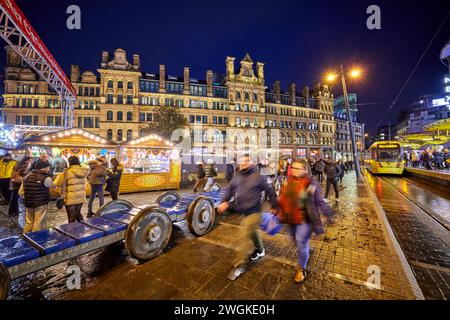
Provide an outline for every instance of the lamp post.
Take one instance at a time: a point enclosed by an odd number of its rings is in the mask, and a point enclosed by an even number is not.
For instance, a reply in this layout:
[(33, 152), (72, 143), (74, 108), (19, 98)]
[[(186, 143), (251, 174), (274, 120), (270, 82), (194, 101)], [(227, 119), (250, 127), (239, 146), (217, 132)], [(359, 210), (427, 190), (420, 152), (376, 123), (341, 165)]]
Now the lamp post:
[[(356, 143), (355, 138), (353, 123), (350, 110), (348, 95), (344, 70), (344, 68), (341, 64), (340, 69), (341, 77), (344, 99), (344, 103), (346, 110), (347, 115), (349, 122), (349, 126), (352, 145), (353, 158), (355, 165), (356, 177), (358, 181), (361, 177), (361, 174), (357, 147)], [(357, 69), (355, 69), (350, 72), (350, 76), (353, 78), (359, 77), (361, 72)], [(334, 74), (330, 74), (326, 77), (328, 81), (334, 81), (338, 77)]]

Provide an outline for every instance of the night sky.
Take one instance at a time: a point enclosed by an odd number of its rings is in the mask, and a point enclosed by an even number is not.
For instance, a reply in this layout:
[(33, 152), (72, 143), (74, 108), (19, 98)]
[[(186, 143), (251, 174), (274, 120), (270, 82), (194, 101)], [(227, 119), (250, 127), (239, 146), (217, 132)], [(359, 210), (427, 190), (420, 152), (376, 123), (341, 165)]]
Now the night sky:
[[(274, 80), (281, 80), (282, 89), (286, 90), (289, 83), (295, 82), (298, 87), (311, 86), (321, 80), (326, 70), (343, 64), (347, 66), (357, 65), (364, 69), (364, 77), (360, 81), (348, 83), (350, 92), (357, 92), (360, 105), (360, 119), (372, 131), (404, 83), (450, 8), (450, 1), (326, 1), (322, 0), (306, 1), (243, 1), (200, 0), (166, 1), (82, 1), (74, 0), (42, 1), (17, 0), (18, 4), (56, 59), (69, 76), (70, 64), (78, 64), (82, 70), (94, 70), (99, 67), (102, 50), (112, 52), (117, 48), (125, 49), (130, 62), (134, 52), (140, 54), (142, 72), (157, 73), (159, 64), (165, 64), (168, 74), (182, 76), (184, 66), (190, 66), (191, 77), (205, 79), (207, 68), (225, 74), (225, 56), (236, 56), (236, 69), (247, 51), (255, 61), (265, 62), (266, 85), (272, 89)], [(443, 93), (443, 77), (448, 69), (439, 59), (440, 51), (450, 38), (450, 16), (385, 122), (396, 123), (397, 113), (422, 94)], [(366, 7), (374, 3), (381, 7), (381, 30), (368, 30), (366, 26)], [(67, 30), (66, 25), (66, 8), (72, 4), (80, 5), (82, 30)], [(3, 70), (5, 60), (3, 49), (0, 54), (0, 63)], [(333, 89), (336, 97), (340, 94), (339, 86)]]

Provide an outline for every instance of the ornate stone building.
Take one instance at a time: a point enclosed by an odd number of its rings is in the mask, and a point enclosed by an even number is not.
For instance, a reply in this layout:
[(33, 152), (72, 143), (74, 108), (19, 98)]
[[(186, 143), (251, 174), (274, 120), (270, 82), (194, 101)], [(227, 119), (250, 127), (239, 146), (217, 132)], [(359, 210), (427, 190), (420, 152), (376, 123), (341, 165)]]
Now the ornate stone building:
[[(165, 65), (159, 65), (159, 73), (145, 73), (140, 70), (140, 57), (135, 53), (129, 63), (125, 50), (117, 49), (111, 58), (108, 52), (103, 52), (98, 75), (90, 71), (81, 72), (78, 66), (72, 64), (70, 79), (78, 95), (78, 100), (74, 112), (75, 126), (83, 128), (108, 139), (119, 142), (138, 137), (144, 129), (150, 127), (155, 118), (155, 110), (157, 106), (175, 106), (181, 108), (192, 129), (193, 151), (206, 152), (198, 148), (208, 148), (208, 152), (220, 152), (217, 148), (227, 135), (226, 130), (232, 128), (255, 130), (268, 130), (269, 136), (272, 129), (279, 129), (279, 146), (282, 152), (289, 154), (293, 152), (298, 156), (333, 156), (335, 141), (336, 124), (333, 114), (333, 96), (326, 84), (318, 84), (311, 90), (305, 86), (299, 94), (295, 84), (291, 84), (286, 92), (281, 90), (280, 82), (276, 81), (271, 90), (266, 86), (264, 72), (264, 63), (259, 62), (255, 64), (248, 53), (240, 63), (240, 69), (235, 71), (235, 57), (226, 57), (226, 75), (222, 76), (210, 70), (206, 71), (206, 80), (191, 79), (189, 67), (185, 67), (183, 77), (167, 75)], [(10, 48), (6, 46), (7, 60), (5, 71), (4, 106), (0, 109), (3, 122), (7, 125), (26, 124), (24, 125), (57, 126), (61, 125), (60, 103), (57, 96), (44, 81), (40, 80), (32, 70), (23, 64), (19, 56)], [(196, 129), (196, 124), (202, 124), (202, 131)], [(206, 134), (207, 129), (215, 129), (212, 134)]]

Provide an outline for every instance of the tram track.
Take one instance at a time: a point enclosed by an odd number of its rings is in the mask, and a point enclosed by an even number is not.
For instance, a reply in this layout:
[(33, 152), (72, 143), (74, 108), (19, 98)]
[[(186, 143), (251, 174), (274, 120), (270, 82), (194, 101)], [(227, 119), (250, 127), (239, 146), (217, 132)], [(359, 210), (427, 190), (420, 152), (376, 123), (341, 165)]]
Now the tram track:
[[(422, 186), (402, 177), (371, 175), (368, 176), (370, 186), (374, 191), (386, 215), (388, 221), (409, 264), (426, 299), (450, 299), (450, 247), (449, 216), (450, 201), (444, 192), (444, 198), (436, 194), (443, 190), (432, 190), (437, 193), (429, 191), (428, 186)], [(438, 203), (442, 208), (436, 208)]]
[[(379, 177), (384, 181), (391, 187), (394, 189), (404, 197), (406, 198), (416, 206), (421, 209), (424, 213), (431, 217), (435, 222), (447, 231), (450, 231), (450, 223), (446, 220), (438, 213), (431, 208), (431, 207), (426, 204), (419, 201), (409, 194), (394, 184), (388, 179), (385, 177)], [(424, 191), (428, 191), (409, 179), (403, 177), (393, 178), (395, 179), (399, 179), (409, 183), (413, 184), (419, 188), (423, 189)], [(436, 194), (437, 198), (441, 195)]]

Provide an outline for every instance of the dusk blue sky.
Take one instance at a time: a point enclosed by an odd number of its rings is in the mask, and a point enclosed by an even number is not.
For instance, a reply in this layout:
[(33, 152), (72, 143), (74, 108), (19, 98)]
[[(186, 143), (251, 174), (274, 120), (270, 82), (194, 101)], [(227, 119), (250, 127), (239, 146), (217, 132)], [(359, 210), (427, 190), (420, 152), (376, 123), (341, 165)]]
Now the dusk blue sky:
[[(142, 72), (158, 72), (158, 64), (166, 64), (167, 74), (183, 76), (183, 66), (190, 66), (191, 77), (204, 79), (207, 68), (219, 73), (225, 73), (225, 56), (236, 56), (236, 69), (247, 51), (255, 61), (265, 62), (266, 85), (272, 88), (274, 80), (281, 80), (282, 89), (286, 91), (289, 84), (295, 82), (298, 88), (320, 82), (325, 71), (341, 64), (362, 66), (365, 76), (359, 82), (349, 82), (349, 91), (358, 93), (359, 104), (372, 103), (360, 107), (360, 119), (372, 132), (380, 118), (390, 105), (450, 8), (449, 1), (430, 0), (426, 1), (327, 1), (323, 0), (307, 1), (243, 1), (228, 0), (202, 1), (198, 0), (170, 1), (81, 1), (77, 0), (39, 1), (16, 0), (19, 5), (54, 56), (69, 76), (70, 64), (78, 64), (82, 70), (94, 70), (99, 67), (102, 50), (112, 52), (117, 48), (125, 48), (130, 61), (134, 52), (140, 54)], [(395, 123), (398, 112), (422, 94), (443, 93), (443, 77), (448, 70), (439, 59), (439, 52), (450, 38), (450, 17), (439, 34), (394, 108), (385, 119)], [(82, 30), (68, 30), (66, 26), (66, 8), (73, 3), (81, 7)], [(366, 27), (366, 7), (375, 3), (381, 7), (381, 30), (370, 31)], [(340, 93), (339, 85), (332, 89), (337, 97)], [(5, 61), (3, 49), (0, 58), (2, 69)]]

